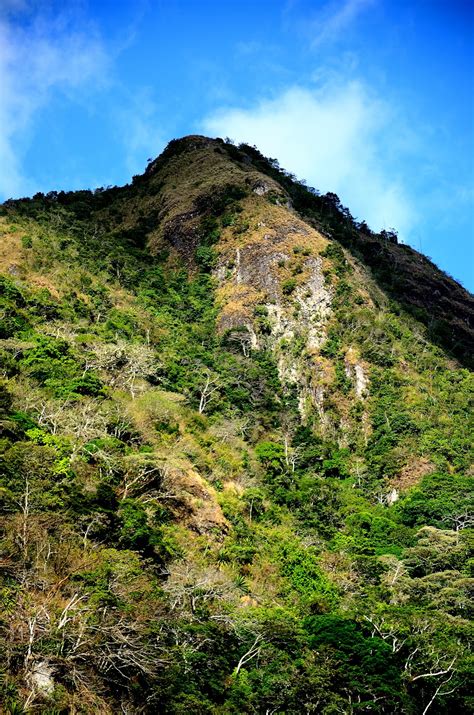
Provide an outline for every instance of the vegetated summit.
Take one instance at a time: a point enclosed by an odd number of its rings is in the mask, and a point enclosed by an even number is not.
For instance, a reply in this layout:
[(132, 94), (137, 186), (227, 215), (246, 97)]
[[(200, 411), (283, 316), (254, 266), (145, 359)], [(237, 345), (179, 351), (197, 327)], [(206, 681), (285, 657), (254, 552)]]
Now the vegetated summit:
[(0, 711), (7, 713), (306, 713), (472, 713), (469, 657), (472, 520), (471, 396), (474, 299), (467, 291), (412, 248), (398, 244), (395, 231), (376, 233), (353, 218), (335, 194), (319, 195), (251, 146), (194, 136), (174, 141), (130, 185), (93, 191), (57, 192), (4, 203), (0, 208), (1, 359), (0, 572)]

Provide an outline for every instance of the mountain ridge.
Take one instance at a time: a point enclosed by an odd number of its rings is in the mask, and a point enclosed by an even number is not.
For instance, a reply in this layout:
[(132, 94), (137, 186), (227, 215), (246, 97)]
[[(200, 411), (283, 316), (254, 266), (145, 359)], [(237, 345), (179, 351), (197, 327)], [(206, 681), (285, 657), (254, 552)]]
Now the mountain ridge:
[[(182, 256), (190, 261), (199, 240), (196, 218), (209, 211), (210, 196), (226, 183), (240, 185), (246, 189), (270, 181), (276, 202), (278, 193), (302, 219), (340, 243), (371, 270), (382, 288), (427, 327), (429, 338), (452, 352), (453, 356), (472, 367), (474, 340), (474, 297), (462, 285), (441, 270), (425, 256), (409, 246), (397, 243), (396, 234), (388, 232), (374, 233), (362, 222), (356, 222), (335, 194), (320, 195), (280, 168), (277, 161), (265, 158), (254, 146), (242, 145), (240, 149), (232, 144), (198, 135), (190, 135), (178, 140), (173, 140), (159, 157), (149, 163), (143, 175), (134, 177), (132, 184), (112, 189), (117, 196), (135, 187), (139, 196), (144, 187), (150, 196), (142, 209), (148, 212), (147, 218), (133, 217), (133, 210), (127, 226), (132, 232), (142, 233), (147, 224), (162, 223), (158, 236), (152, 230), (148, 239), (151, 250), (156, 251), (167, 230), (169, 245), (181, 241)], [(182, 190), (163, 198), (163, 182), (160, 172), (165, 172), (165, 178), (173, 165), (177, 164)], [(190, 177), (186, 177), (179, 163), (179, 156), (184, 154), (190, 163)], [(78, 192), (68, 192), (68, 196), (73, 197)], [(194, 177), (194, 172), (199, 175), (199, 182)], [(155, 206), (156, 202), (160, 204), (159, 212)], [(56, 192), (50, 192), (49, 196), (55, 196)]]
[(469, 652), (472, 524), (472, 374), (469, 370), (471, 296), (412, 249), (397, 244), (394, 233), (376, 235), (353, 219), (335, 195), (318, 196), (251, 147), (194, 135), (173, 142), (129, 185), (94, 191), (57, 192), (5, 203), (0, 209), (0, 362), (0, 600), (0, 699), (5, 712), (146, 713), (378, 713), (471, 712)]

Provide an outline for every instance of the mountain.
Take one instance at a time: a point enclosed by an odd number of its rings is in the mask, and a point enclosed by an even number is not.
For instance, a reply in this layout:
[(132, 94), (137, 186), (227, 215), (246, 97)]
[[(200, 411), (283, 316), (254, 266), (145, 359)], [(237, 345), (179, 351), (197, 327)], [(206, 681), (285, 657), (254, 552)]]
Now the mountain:
[(197, 136), (174, 140), (130, 185), (91, 191), (57, 192), (4, 203), (0, 208), (1, 249), (0, 507), (2, 538), (0, 561), (0, 698), (4, 712), (85, 713), (434, 713), (471, 713), (469, 636), (471, 530), (473, 297), (420, 253), (398, 243), (395, 231), (376, 233), (354, 219), (335, 194), (318, 195), (253, 147)]

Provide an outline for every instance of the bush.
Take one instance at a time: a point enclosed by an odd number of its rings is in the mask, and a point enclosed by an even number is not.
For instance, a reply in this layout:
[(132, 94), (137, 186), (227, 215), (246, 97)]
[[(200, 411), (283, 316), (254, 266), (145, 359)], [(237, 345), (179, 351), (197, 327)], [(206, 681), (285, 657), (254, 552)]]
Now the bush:
[(99, 378), (89, 372), (86, 375), (69, 380), (57, 379), (47, 379), (44, 383), (45, 387), (50, 388), (56, 397), (67, 399), (76, 399), (85, 396), (98, 397), (106, 395), (106, 388)]
[(464, 514), (469, 514), (472, 504), (472, 478), (462, 475), (435, 473), (424, 477), (420, 484), (416, 487), (400, 501), (397, 508), (404, 523), (410, 526), (415, 526), (427, 524), (441, 528), (456, 528), (456, 517), (460, 517)]
[(215, 266), (217, 262), (217, 254), (215, 250), (210, 246), (201, 245), (196, 250), (196, 260), (198, 264), (203, 270), (207, 271), (211, 271)]
[(286, 280), (282, 283), (282, 291), (284, 295), (289, 295), (293, 293), (297, 285), (297, 281), (295, 278), (291, 278)]

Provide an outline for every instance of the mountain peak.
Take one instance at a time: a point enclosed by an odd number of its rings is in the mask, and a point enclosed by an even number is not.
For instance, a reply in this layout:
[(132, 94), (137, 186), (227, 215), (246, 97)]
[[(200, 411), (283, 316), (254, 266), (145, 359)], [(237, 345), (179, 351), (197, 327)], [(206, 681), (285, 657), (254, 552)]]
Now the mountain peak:
[(131, 713), (352, 712), (354, 707), (382, 715), (427, 711), (436, 700), (437, 713), (468, 712), (468, 568), (472, 457), (468, 420), (473, 378), (467, 369), (472, 338), (472, 296), (419, 253), (353, 219), (335, 194), (319, 195), (250, 146), (194, 135), (174, 141), (128, 185), (95, 191), (57, 192), (3, 204), (0, 213), (0, 360), (0, 526), (4, 536), (0, 566), (0, 595), (3, 605), (0, 698), (9, 711), (72, 712)]
[(191, 135), (171, 142), (160, 156), (149, 164), (144, 176), (153, 178), (151, 191), (158, 191), (156, 201), (149, 199), (149, 206), (159, 203), (160, 227), (150, 240), (151, 250), (156, 250), (163, 238), (173, 245), (182, 247), (189, 261), (197, 247), (199, 223), (219, 202), (232, 185), (244, 192), (262, 197), (261, 207), (269, 204), (285, 206), (288, 212), (322, 235), (339, 243), (357, 261), (363, 264), (384, 292), (412, 314), (428, 328), (430, 337), (463, 362), (471, 365), (474, 351), (474, 298), (463, 287), (436, 267), (431, 261), (411, 247), (397, 243), (396, 233), (383, 231), (379, 234), (372, 232), (365, 222), (356, 222), (335, 194), (321, 195), (281, 168), (276, 160), (266, 158), (254, 147), (247, 145), (236, 146), (228, 141), (196, 135)]

